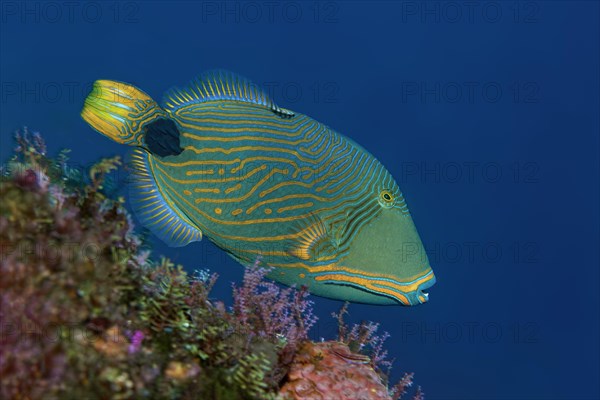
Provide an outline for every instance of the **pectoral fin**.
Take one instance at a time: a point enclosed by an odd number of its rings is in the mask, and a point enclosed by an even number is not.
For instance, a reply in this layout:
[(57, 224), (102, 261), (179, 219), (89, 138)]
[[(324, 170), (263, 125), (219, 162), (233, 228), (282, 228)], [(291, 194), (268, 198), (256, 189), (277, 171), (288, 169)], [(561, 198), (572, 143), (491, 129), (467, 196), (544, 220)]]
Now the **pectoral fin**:
[(317, 215), (313, 215), (299, 227), (299, 235), (287, 251), (289, 255), (293, 256), (305, 261), (314, 261), (312, 262), (334, 259), (338, 254), (338, 241), (331, 228)]

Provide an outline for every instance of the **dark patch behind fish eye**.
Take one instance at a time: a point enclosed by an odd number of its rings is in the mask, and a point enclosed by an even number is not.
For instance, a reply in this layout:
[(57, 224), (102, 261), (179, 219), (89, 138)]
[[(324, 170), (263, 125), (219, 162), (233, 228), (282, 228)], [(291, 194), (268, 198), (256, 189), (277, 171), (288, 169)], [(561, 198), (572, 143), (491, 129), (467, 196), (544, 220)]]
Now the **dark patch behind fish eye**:
[(180, 146), (180, 134), (174, 122), (169, 119), (159, 118), (146, 126), (145, 129), (146, 133), (144, 139), (149, 151), (156, 155), (163, 157), (171, 155), (179, 155), (183, 150)]

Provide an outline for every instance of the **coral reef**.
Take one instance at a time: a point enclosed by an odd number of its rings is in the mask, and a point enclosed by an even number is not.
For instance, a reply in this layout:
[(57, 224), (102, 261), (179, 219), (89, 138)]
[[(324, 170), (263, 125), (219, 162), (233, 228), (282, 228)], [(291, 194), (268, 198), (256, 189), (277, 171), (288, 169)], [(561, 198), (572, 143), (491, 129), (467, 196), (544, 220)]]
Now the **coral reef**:
[[(122, 164), (118, 157), (102, 160), (93, 166), (87, 175), (69, 167), (66, 151), (53, 158), (46, 157), (46, 148), (40, 136), (24, 131), (16, 136), (18, 146), (14, 156), (0, 171), (0, 352), (0, 398), (23, 399), (115, 399), (138, 398), (161, 399), (317, 399), (398, 399), (412, 383), (412, 375), (405, 375), (400, 383), (388, 390), (385, 369), (391, 366), (382, 347), (387, 335), (376, 336), (377, 324), (364, 323), (348, 329), (343, 322), (346, 306), (336, 315), (340, 324), (339, 341), (312, 343), (307, 333), (316, 321), (306, 289), (283, 288), (264, 279), (268, 272), (257, 264), (248, 267), (241, 286), (233, 286), (233, 306), (228, 311), (223, 303), (208, 297), (217, 277), (205, 270), (189, 274), (165, 258), (153, 259), (123, 205), (123, 198), (114, 198), (110, 174)], [(420, 389), (414, 399), (423, 399)]]

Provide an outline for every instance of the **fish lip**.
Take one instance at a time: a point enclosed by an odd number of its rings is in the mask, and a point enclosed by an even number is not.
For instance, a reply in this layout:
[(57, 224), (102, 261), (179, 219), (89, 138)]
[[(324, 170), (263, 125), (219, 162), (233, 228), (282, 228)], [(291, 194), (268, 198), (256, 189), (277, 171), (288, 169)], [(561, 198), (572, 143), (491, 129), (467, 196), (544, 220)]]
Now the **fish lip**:
[(416, 305), (417, 304), (421, 304), (425, 303), (429, 301), (429, 294), (426, 290), (433, 286), (436, 282), (436, 278), (434, 274), (431, 279), (428, 280), (418, 287), (418, 288), (415, 292), (415, 297), (417, 301)]

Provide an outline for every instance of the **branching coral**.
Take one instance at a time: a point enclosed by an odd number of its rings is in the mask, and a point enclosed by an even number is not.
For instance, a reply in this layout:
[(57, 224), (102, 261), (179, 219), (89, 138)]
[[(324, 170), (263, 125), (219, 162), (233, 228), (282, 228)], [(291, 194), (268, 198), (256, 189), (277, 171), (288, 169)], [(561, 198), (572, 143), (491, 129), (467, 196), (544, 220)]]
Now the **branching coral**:
[(260, 263), (258, 259), (254, 265), (247, 267), (241, 287), (233, 286), (234, 304), (231, 311), (241, 326), (249, 335), (272, 339), (284, 338), (288, 345), (296, 346), (299, 342), (308, 338), (308, 332), (317, 320), (312, 311), (312, 301), (307, 299), (308, 293), (304, 287), (297, 291), (292, 288), (281, 289), (273, 282), (265, 281), (265, 277), (270, 270), (259, 267)]
[(354, 324), (350, 330), (349, 330), (344, 321), (344, 315), (348, 313), (348, 304), (346, 301), (338, 313), (331, 314), (338, 321), (338, 340), (343, 343), (347, 344), (352, 351), (365, 353), (370, 356), (371, 366), (381, 373), (385, 370), (389, 370), (393, 363), (387, 359), (387, 351), (383, 349), (384, 342), (389, 338), (389, 334), (385, 332), (381, 335), (377, 335), (379, 324), (368, 321), (364, 321), (360, 324)]
[[(350, 330), (344, 321), (344, 317), (348, 312), (349, 303), (345, 302), (338, 313), (333, 313), (332, 316), (337, 320), (338, 326), (338, 340), (347, 345), (350, 351), (368, 356), (368, 362), (372, 369), (376, 371), (386, 385), (388, 384), (389, 373), (392, 367), (393, 361), (387, 359), (387, 350), (382, 349), (385, 342), (390, 336), (386, 331), (382, 335), (378, 335), (379, 324), (368, 321), (364, 321), (359, 324), (354, 324)], [(413, 373), (405, 373), (403, 377), (388, 391), (393, 400), (398, 400), (407, 393), (407, 389), (413, 385)], [(424, 400), (424, 395), (419, 386), (412, 400)]]

